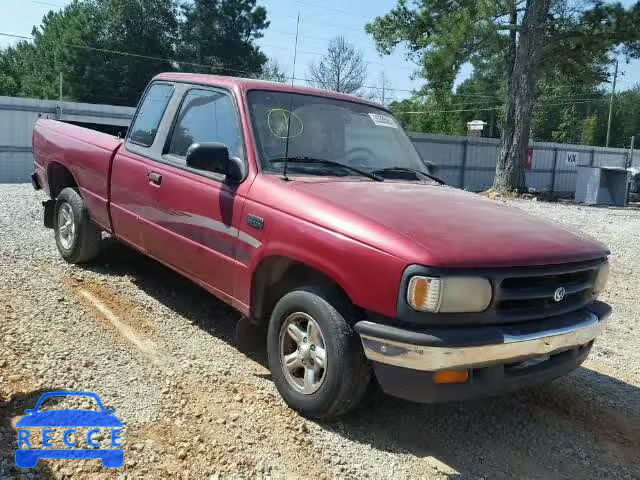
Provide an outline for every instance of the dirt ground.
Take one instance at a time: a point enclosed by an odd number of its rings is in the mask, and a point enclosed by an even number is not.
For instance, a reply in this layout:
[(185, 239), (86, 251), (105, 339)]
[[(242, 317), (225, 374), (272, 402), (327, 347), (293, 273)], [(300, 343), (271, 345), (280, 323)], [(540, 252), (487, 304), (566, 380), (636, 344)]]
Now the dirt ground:
[[(56, 251), (52, 232), (41, 227), (41, 194), (26, 186), (1, 185), (0, 190), (0, 477), (55, 478), (433, 478), (640, 478), (640, 281), (640, 212), (525, 201), (511, 202), (518, 207), (580, 229), (610, 245), (613, 277), (603, 298), (615, 307), (610, 326), (583, 367), (561, 380), (507, 397), (441, 405), (419, 405), (374, 393), (357, 411), (334, 423), (310, 422), (286, 407), (276, 392), (266, 368), (265, 353), (243, 354), (233, 342), (238, 314), (177, 274), (108, 239), (99, 259), (92, 266), (78, 267), (65, 264)], [(82, 390), (95, 392), (123, 423), (125, 465), (119, 469), (104, 469), (98, 460), (41, 460), (35, 469), (18, 469), (13, 461), (17, 440), (15, 423), (27, 408), (32, 408), (43, 391)]]

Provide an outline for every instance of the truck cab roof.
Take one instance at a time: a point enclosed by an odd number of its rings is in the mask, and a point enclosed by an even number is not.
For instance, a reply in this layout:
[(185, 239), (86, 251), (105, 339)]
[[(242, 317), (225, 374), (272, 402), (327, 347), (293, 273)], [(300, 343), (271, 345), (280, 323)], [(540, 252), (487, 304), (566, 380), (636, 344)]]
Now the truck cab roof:
[(364, 104), (386, 109), (386, 107), (358, 96), (341, 93), (319, 89), (276, 82), (248, 78), (216, 75), (173, 72), (159, 73), (154, 77), (153, 81), (163, 80), (173, 82), (219, 86), (244, 92), (251, 90), (267, 90), (287, 93), (302, 94), (317, 96), (336, 99)]

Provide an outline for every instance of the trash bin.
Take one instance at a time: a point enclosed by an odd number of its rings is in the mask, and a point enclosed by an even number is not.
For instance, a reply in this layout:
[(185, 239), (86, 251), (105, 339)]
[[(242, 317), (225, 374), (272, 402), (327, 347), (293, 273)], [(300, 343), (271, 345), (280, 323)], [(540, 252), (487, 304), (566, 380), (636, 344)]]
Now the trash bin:
[(628, 176), (628, 172), (625, 168), (611, 167), (599, 167), (577, 166), (577, 178), (575, 196), (576, 202), (592, 205), (604, 205), (625, 206), (627, 201)]

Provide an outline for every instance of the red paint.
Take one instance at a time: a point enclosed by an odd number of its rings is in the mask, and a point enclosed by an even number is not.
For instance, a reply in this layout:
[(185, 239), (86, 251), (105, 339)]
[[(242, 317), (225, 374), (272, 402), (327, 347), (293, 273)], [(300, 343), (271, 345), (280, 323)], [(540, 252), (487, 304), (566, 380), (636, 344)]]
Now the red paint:
[[(50, 120), (39, 120), (34, 131), (34, 153), (37, 175), (47, 189), (47, 174), (54, 161), (69, 168), (79, 186), (95, 221), (118, 238), (184, 274), (241, 311), (249, 315), (253, 273), (261, 262), (273, 255), (290, 257), (325, 273), (341, 286), (357, 306), (394, 317), (400, 279), (404, 269), (412, 263), (438, 267), (471, 267), (544, 265), (599, 258), (608, 254), (607, 249), (598, 242), (570, 230), (494, 201), (452, 188), (389, 180), (379, 184), (365, 178), (299, 177), (286, 182), (279, 176), (259, 172), (245, 93), (253, 88), (305, 93), (365, 103), (363, 99), (335, 93), (247, 79), (171, 73), (155, 77), (168, 81), (207, 84), (228, 88), (237, 99), (247, 152), (248, 176), (240, 185), (233, 187), (169, 165), (159, 163), (127, 150), (118, 138)], [(246, 224), (248, 213), (264, 218), (264, 230), (258, 230)], [(161, 187), (153, 186), (148, 180), (149, 170), (163, 175)]]

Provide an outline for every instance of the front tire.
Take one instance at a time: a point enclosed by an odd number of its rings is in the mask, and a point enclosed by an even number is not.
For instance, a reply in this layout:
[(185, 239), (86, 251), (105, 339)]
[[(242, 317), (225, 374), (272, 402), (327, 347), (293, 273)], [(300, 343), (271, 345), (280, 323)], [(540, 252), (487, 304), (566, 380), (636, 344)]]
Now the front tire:
[(319, 419), (331, 419), (354, 409), (360, 402), (370, 382), (370, 368), (365, 357), (359, 337), (352, 325), (355, 318), (352, 307), (340, 292), (333, 288), (323, 287), (302, 287), (285, 294), (274, 307), (269, 326), (267, 344), (269, 366), (276, 386), (286, 403), (306, 416)]
[(91, 220), (89, 212), (77, 189), (71, 188), (64, 188), (57, 197), (54, 209), (54, 231), (57, 248), (64, 260), (71, 264), (85, 263), (94, 259), (98, 255), (101, 239), (101, 232), (97, 225)]

